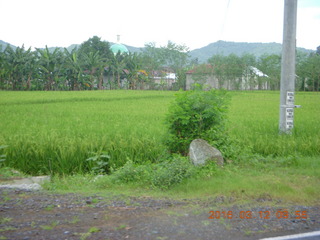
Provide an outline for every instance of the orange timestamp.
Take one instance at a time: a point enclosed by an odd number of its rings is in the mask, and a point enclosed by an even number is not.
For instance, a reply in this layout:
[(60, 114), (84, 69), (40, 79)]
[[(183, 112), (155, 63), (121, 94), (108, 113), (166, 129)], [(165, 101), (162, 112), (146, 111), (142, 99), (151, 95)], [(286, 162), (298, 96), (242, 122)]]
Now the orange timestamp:
[(286, 219), (290, 218), (301, 219), (307, 219), (308, 217), (307, 211), (295, 211), (291, 213), (287, 210), (279, 210), (274, 212), (268, 211), (270, 210), (262, 211), (252, 211), (248, 210), (250, 211), (236, 211), (238, 212), (230, 211), (209, 211), (210, 216), (207, 218), (212, 219), (221, 219), (219, 218), (228, 219), (269, 219), (273, 216), (277, 218), (278, 219)]

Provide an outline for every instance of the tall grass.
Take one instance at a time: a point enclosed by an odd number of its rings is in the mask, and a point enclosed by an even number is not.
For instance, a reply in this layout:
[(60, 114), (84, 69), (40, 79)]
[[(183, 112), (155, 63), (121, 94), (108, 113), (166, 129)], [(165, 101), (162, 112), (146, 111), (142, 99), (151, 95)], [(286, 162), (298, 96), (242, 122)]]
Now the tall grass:
[(303, 107), (295, 109), (294, 118), (294, 130), (292, 135), (279, 135), (278, 127), (279, 119), (279, 92), (267, 92), (237, 92), (233, 94), (232, 102), (229, 111), (229, 123), (228, 127), (231, 136), (238, 140), (240, 146), (251, 149), (253, 153), (258, 153), (263, 155), (284, 156), (296, 155), (309, 156), (320, 156), (320, 93), (300, 92), (296, 93), (295, 103)]
[[(67, 173), (81, 173), (90, 171), (90, 164), (86, 159), (104, 152), (110, 155), (109, 166), (119, 167), (129, 160), (136, 163), (160, 161), (166, 151), (163, 141), (167, 132), (164, 120), (168, 107), (174, 96), (175, 92), (155, 91), (91, 91), (89, 92), (0, 92), (0, 145), (9, 145), (5, 150), (6, 158), (6, 165), (20, 169), (30, 174)], [(320, 93), (296, 93), (296, 104), (300, 104), (303, 108), (295, 110), (295, 128), (292, 136), (278, 136), (279, 92), (230, 92), (232, 99), (229, 111), (229, 117), (228, 130), (231, 137), (236, 139), (236, 145), (262, 155), (287, 156), (291, 155), (312, 156), (320, 155)]]
[(156, 161), (163, 153), (162, 139), (164, 131), (163, 120), (168, 104), (173, 95), (173, 92), (123, 91), (106, 91), (103, 92), (1, 92), (1, 129), (0, 145), (9, 145), (6, 154), (9, 165), (23, 170), (29, 173), (36, 174), (52, 172), (68, 173), (88, 171), (88, 158), (103, 151), (110, 155), (109, 165), (116, 167), (121, 166), (129, 159), (137, 163), (144, 161)]

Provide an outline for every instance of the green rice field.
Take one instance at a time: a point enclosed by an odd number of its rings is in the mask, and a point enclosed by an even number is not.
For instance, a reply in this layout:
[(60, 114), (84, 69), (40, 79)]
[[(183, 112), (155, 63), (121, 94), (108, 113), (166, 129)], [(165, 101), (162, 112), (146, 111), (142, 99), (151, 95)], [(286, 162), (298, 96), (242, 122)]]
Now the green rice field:
[[(52, 92), (0, 92), (0, 146), (9, 146), (1, 150), (0, 155), (5, 153), (5, 160), (2, 164), (18, 169), (30, 174), (40, 174), (59, 173), (68, 174), (89, 172), (90, 164), (86, 159), (101, 154), (108, 154), (110, 158), (109, 164), (115, 167), (121, 166), (130, 159), (135, 163), (159, 162), (165, 157), (167, 153), (164, 141), (167, 131), (164, 121), (170, 103), (174, 100), (174, 96), (178, 92), (160, 91), (141, 91), (116, 90), (110, 91)], [(320, 156), (320, 93), (302, 92), (296, 93), (295, 103), (303, 106), (295, 111), (295, 126), (292, 136), (282, 136), (278, 134), (279, 108), (279, 92), (263, 91), (252, 91), (250, 92), (230, 92), (231, 100), (228, 115), (227, 129), (231, 138), (235, 140), (236, 147), (244, 149), (251, 154), (276, 157), (287, 157), (294, 156), (313, 157)]]

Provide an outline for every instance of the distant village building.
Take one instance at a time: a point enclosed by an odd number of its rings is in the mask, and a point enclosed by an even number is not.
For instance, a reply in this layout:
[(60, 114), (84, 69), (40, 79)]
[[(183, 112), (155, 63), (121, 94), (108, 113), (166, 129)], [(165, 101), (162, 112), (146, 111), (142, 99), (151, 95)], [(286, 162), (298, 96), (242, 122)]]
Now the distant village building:
[(268, 82), (268, 76), (262, 72), (258, 69), (250, 65), (243, 73), (241, 77), (232, 80), (228, 79), (224, 79), (220, 77), (216, 74), (213, 66), (209, 64), (205, 65), (201, 65), (193, 69), (186, 72), (186, 90), (190, 90), (194, 84), (198, 83), (207, 86), (211, 88), (219, 89), (236, 90), (265, 90), (270, 89)]
[(167, 89), (172, 89), (173, 85), (176, 81), (176, 73), (169, 69), (165, 69), (161, 71), (153, 71), (152, 74), (152, 80), (154, 83), (156, 88)]

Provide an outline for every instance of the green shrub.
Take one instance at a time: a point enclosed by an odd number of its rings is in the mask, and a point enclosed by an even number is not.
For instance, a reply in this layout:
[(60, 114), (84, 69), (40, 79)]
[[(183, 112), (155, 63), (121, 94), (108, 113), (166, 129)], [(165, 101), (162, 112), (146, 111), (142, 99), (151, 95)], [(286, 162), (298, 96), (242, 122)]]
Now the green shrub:
[(174, 185), (180, 183), (185, 179), (191, 177), (196, 173), (196, 169), (190, 162), (187, 158), (183, 157), (175, 156), (172, 160), (168, 160), (156, 165), (156, 167), (151, 175), (151, 183), (152, 187), (161, 189), (165, 190), (170, 188)]
[(204, 91), (198, 88), (192, 91), (180, 92), (177, 94), (174, 102), (170, 105), (168, 114), (166, 120), (169, 130), (168, 138), (167, 138), (166, 143), (170, 151), (174, 153), (179, 153), (183, 155), (186, 155), (188, 151), (188, 147), (192, 140), (198, 138), (202, 138), (209, 141), (219, 140), (218, 139), (224, 131), (224, 127), (226, 118), (227, 102), (226, 91), (212, 89), (209, 91)]
[(136, 165), (130, 160), (128, 160), (125, 164), (125, 165), (113, 172), (111, 176), (111, 181), (114, 183), (119, 183), (140, 182), (144, 182), (148, 180), (149, 176), (152, 171), (152, 169), (151, 165), (146, 165), (148, 164), (142, 165)]
[(110, 179), (112, 183), (135, 183), (142, 184), (151, 188), (156, 188), (164, 190), (171, 188), (172, 186), (182, 182), (185, 179), (191, 177), (197, 173), (196, 169), (190, 162), (187, 158), (179, 156), (173, 156), (173, 158), (164, 161), (160, 163), (154, 164), (155, 163), (150, 164), (138, 165), (129, 160), (125, 165), (111, 173)]

